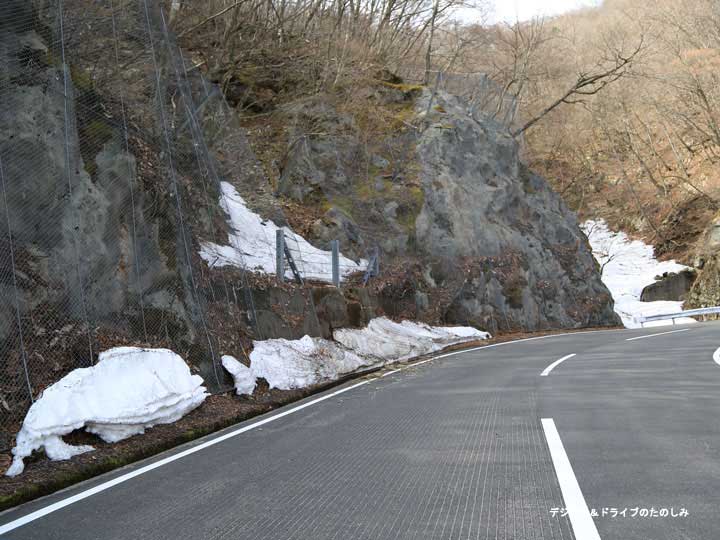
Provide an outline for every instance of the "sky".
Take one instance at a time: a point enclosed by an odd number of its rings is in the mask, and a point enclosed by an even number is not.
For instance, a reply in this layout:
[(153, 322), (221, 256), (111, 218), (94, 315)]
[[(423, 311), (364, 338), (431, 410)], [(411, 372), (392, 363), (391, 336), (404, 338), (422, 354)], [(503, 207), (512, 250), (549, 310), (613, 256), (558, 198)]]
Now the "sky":
[[(490, 0), (493, 5), (493, 13), (489, 22), (493, 23), (502, 21), (509, 22), (515, 22), (515, 20), (528, 20), (535, 16), (550, 15), (555, 15), (583, 7), (599, 5), (602, 0)], [(477, 17), (477, 12), (469, 9), (461, 9), (459, 12), (459, 18), (466, 23), (472, 23)]]
[(575, 9), (583, 7), (598, 5), (600, 0), (494, 0), (494, 20), (513, 22), (517, 19), (522, 20), (530, 19), (535, 16), (550, 15), (555, 15)]

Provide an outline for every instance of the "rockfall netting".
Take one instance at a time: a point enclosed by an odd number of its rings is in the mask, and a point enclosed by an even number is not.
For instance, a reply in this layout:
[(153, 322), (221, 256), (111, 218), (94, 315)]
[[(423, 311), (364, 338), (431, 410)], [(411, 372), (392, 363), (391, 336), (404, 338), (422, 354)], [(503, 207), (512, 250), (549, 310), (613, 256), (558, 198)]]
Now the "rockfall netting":
[[(219, 88), (205, 79), (174, 41), (169, 18), (161, 3), (148, 0), (49, 0), (45, 1), (6, 0), (0, 7), (0, 295), (0, 447), (8, 448), (29, 406), (44, 388), (75, 368), (92, 365), (104, 349), (120, 345), (166, 347), (183, 356), (214, 391), (230, 388), (232, 382), (222, 370), (221, 355), (243, 356), (251, 339), (262, 339), (263, 306), (257, 306), (252, 290), (263, 289), (262, 277), (243, 264), (243, 249), (237, 249), (240, 265), (222, 266), (200, 258), (202, 242), (223, 245), (233, 242), (222, 183), (231, 181), (269, 194), (271, 190), (250, 151), (242, 130), (235, 129), (236, 117)], [(310, 312), (315, 312), (311, 294), (305, 288), (299, 293)], [(303, 251), (291, 242), (289, 246), (302, 267)], [(282, 210), (277, 208), (273, 220), (282, 222)]]

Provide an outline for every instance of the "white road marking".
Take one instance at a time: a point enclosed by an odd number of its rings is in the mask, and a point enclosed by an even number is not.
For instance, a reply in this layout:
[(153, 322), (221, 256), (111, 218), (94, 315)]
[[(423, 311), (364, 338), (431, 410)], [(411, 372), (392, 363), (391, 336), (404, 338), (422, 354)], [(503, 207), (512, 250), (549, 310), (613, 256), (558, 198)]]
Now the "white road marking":
[(563, 498), (576, 540), (600, 540), (600, 537), (574, 473), (554, 422), (552, 418), (545, 418), (541, 420), (555, 470), (560, 486)]
[(398, 372), (402, 370), (400, 369), (396, 369), (382, 374), (381, 377), (385, 377)]
[(435, 359), (435, 357), (429, 359), (414, 363), (407, 367), (412, 367), (424, 364), (429, 362)]
[(573, 353), (568, 355), (567, 355), (557, 360), (551, 364), (542, 371), (541, 376), (548, 376), (551, 371), (558, 365), (564, 361), (577, 355)]
[(680, 332), (684, 332), (689, 330), (691, 329), (687, 328), (685, 329), (675, 330), (671, 331), (663, 332), (647, 335), (631, 338), (626, 339), (626, 341), (632, 341), (642, 339), (649, 338), (657, 336), (670, 334)]
[(555, 337), (593, 333), (616, 332), (620, 330), (611, 329), (607, 330), (594, 330), (553, 334), (528, 338), (498, 343), (467, 349), (456, 351), (433, 357), (431, 360), (439, 359), (457, 354), (466, 353), (488, 348), (503, 346), (511, 344), (544, 339)]
[(713, 354), (713, 359), (719, 366), (720, 364), (720, 348), (718, 348)]
[(56, 511), (141, 475), (145, 473), (224, 441), (231, 438), (279, 419), (358, 387), (367, 384), (371, 380), (366, 380), (336, 391), (292, 408), (288, 410), (235, 430), (162, 459), (67, 498), (0, 526), (0, 535), (8, 532)]
[[(310, 406), (371, 382), (378, 378), (366, 380), (345, 388), (336, 391), (285, 411), (217, 437), (178, 453), (167, 457), (98, 485), (94, 487), (64, 499), (0, 526), (0, 535), (4, 534), (56, 511), (141, 475), (145, 473), (234, 437), (280, 418), (292, 414)], [(408, 368), (426, 363), (438, 359), (479, 350), (517, 343), (570, 335), (617, 331), (615, 330), (602, 330), (598, 331), (587, 331), (552, 334), (493, 344), (455, 351), (433, 357), (423, 361), (408, 365)]]

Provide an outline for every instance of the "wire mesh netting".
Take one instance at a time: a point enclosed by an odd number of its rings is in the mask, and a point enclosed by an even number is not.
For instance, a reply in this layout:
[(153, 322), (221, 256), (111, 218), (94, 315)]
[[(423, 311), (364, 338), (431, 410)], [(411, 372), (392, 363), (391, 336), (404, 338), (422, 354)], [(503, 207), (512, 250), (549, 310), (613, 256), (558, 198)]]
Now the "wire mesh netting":
[[(122, 344), (169, 348), (182, 355), (215, 391), (230, 387), (219, 358), (223, 354), (242, 355), (252, 339), (264, 339), (257, 319), (262, 316), (238, 245), (239, 265), (214, 265), (200, 257), (202, 243), (233, 244), (222, 183), (242, 175), (244, 184), (267, 183), (249, 155), (242, 130), (235, 129), (236, 116), (215, 84), (209, 83), (176, 45), (161, 5), (150, 0), (47, 0), (41, 1), (7, 0), (0, 5), (0, 289), (4, 300), (0, 313), (0, 446), (8, 448), (30, 404), (44, 388), (74, 368), (91, 366), (104, 349)], [(302, 274), (309, 254), (296, 240), (287, 242)], [(327, 279), (331, 278), (330, 257), (327, 253)], [(312, 308), (312, 295), (305, 291), (304, 296)], [(281, 222), (283, 209), (275, 208)]]

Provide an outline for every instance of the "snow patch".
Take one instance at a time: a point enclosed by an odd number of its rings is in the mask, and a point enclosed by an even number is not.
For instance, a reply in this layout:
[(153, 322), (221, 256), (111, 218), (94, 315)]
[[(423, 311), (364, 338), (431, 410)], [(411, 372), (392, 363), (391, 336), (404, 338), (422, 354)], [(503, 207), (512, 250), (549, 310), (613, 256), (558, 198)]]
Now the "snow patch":
[(119, 347), (100, 353), (98, 363), (92, 367), (76, 369), (46, 389), (27, 413), (13, 449), (14, 460), (6, 475), (13, 477), (24, 470), (23, 459), (37, 449), (44, 448), (49, 459), (62, 460), (92, 450), (92, 446), (70, 446), (60, 437), (83, 427), (107, 442), (115, 442), (140, 433), (154, 425), (174, 422), (201, 404), (207, 396), (201, 376), (192, 375), (183, 359), (172, 351), (164, 349), (145, 349), (133, 347)]
[[(281, 228), (269, 220), (265, 220), (248, 209), (244, 200), (230, 183), (221, 182), (221, 190), (220, 205), (228, 215), (232, 231), (229, 237), (229, 245), (220, 245), (209, 242), (201, 242), (200, 256), (212, 267), (234, 266), (274, 274), (276, 270), (276, 231)], [(331, 281), (332, 277), (331, 252), (315, 248), (303, 238), (286, 227), (282, 227), (285, 233), (286, 244), (293, 253), (298, 269), (304, 278)], [(339, 263), (341, 276), (349, 275), (354, 272), (361, 271), (367, 266), (367, 261), (362, 260), (358, 263), (341, 255)], [(286, 277), (293, 277), (289, 268), (286, 272)]]
[(287, 390), (308, 387), (323, 381), (337, 379), (342, 375), (379, 362), (379, 359), (360, 356), (331, 341), (320, 338), (313, 338), (307, 335), (298, 340), (274, 339), (254, 342), (254, 348), (250, 356), (252, 373), (257, 377), (262, 377), (268, 382), (269, 387)]
[(256, 377), (253, 375), (252, 370), (240, 362), (232, 356), (224, 355), (221, 359), (223, 367), (231, 374), (234, 380), (237, 395), (252, 395), (256, 386)]
[[(602, 268), (602, 280), (612, 294), (615, 304), (615, 311), (620, 316), (626, 328), (636, 328), (642, 326), (636, 321), (637, 317), (682, 311), (682, 301), (665, 301), (641, 302), (640, 297), (644, 287), (655, 282), (655, 276), (668, 272), (677, 272), (689, 268), (674, 261), (659, 261), (655, 258), (653, 247), (638, 240), (630, 240), (625, 233), (610, 231), (604, 220), (588, 220), (581, 227), (588, 237), (594, 256)], [(672, 325), (672, 320), (649, 322), (645, 326), (655, 326)], [(675, 323), (696, 323), (692, 318), (675, 319)]]
[[(298, 340), (274, 339), (254, 342), (254, 349), (250, 355), (250, 369), (235, 360), (227, 362), (223, 356), (223, 364), (234, 377), (238, 394), (250, 393), (245, 390), (250, 387), (248, 377), (252, 378), (261, 377), (268, 381), (269, 387), (287, 390), (311, 386), (324, 381), (335, 380), (346, 374), (354, 372), (361, 368), (383, 365), (436, 351), (453, 344), (489, 338), (490, 334), (468, 327), (434, 327), (421, 323), (406, 321), (397, 323), (385, 318), (375, 318), (363, 329), (340, 329), (333, 332), (334, 341), (306, 336)], [(235, 363), (243, 367), (239, 369)]]
[(434, 327), (423, 323), (407, 321), (397, 322), (382, 317), (372, 319), (366, 328), (360, 329), (339, 329), (334, 331), (333, 335), (334, 339), (349, 349), (364, 355), (369, 355), (381, 358), (387, 361), (398, 361), (433, 352), (450, 345), (470, 340), (488, 339), (490, 334), (468, 327)]

